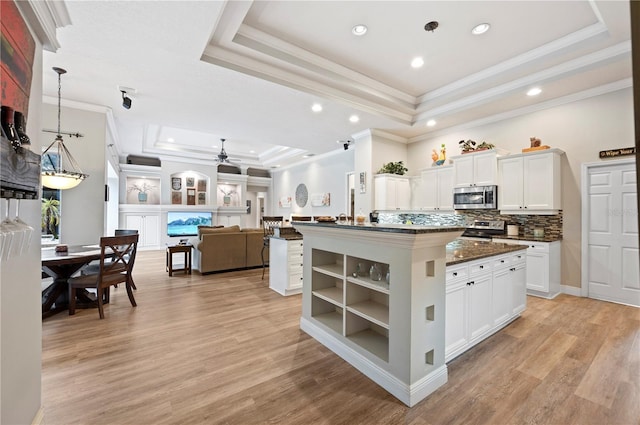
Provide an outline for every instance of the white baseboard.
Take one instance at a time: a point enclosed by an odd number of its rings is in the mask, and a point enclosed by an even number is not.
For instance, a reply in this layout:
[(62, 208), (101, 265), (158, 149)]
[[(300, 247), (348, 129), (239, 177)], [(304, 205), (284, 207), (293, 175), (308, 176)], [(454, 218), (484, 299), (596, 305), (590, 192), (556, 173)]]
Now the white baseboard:
[(413, 384), (405, 383), (360, 353), (350, 348), (338, 337), (331, 334), (312, 320), (301, 317), (300, 322), (300, 328), (305, 332), (332, 351), (408, 406), (412, 407), (448, 381), (448, 370), (446, 364), (444, 364)]
[(573, 296), (582, 297), (582, 291), (580, 287), (577, 287), (565, 285), (561, 285), (561, 292), (565, 294), (571, 295)]

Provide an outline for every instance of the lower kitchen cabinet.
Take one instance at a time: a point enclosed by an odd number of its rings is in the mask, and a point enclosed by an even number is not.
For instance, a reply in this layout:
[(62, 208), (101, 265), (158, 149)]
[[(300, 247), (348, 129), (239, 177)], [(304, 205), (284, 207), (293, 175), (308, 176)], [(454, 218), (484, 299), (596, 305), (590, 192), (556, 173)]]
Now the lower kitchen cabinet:
[(156, 213), (147, 213), (143, 214), (128, 214), (124, 215), (124, 228), (134, 230), (138, 230), (139, 234), (138, 248), (157, 248), (160, 244), (160, 215)]
[(271, 238), (269, 245), (269, 287), (273, 290), (285, 296), (301, 293), (303, 280), (303, 239), (290, 240), (275, 238)]
[(493, 242), (498, 242), (515, 244), (527, 246), (526, 288), (528, 294), (551, 299), (558, 295), (560, 291), (561, 268), (560, 264), (561, 258), (561, 241), (547, 242), (520, 240), (498, 239), (494, 239)]
[(515, 252), (487, 258), (447, 267), (446, 275), (445, 322), (445, 360), (449, 361), (501, 329), (517, 317), (526, 308), (526, 291), (525, 284), (526, 256), (523, 250)]

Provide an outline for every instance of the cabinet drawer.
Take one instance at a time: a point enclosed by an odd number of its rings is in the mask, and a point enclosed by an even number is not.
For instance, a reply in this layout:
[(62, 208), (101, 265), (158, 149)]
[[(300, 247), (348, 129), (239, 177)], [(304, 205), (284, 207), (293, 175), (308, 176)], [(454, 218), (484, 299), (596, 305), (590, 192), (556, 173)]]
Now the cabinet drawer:
[(302, 273), (303, 269), (303, 263), (301, 262), (297, 262), (295, 263), (290, 263), (288, 267), (288, 273), (291, 274)]
[(299, 287), (302, 287), (303, 283), (303, 275), (304, 274), (300, 273), (298, 274), (294, 274), (290, 275), (289, 280), (289, 288), (291, 289)]
[(509, 256), (501, 256), (503, 257), (496, 258), (494, 261), (494, 268), (497, 269), (503, 268), (509, 266), (511, 263), (512, 258)]
[(301, 241), (289, 241), (288, 244), (288, 248), (289, 252), (302, 252), (303, 250), (303, 242)]
[(288, 261), (289, 263), (296, 262), (302, 262), (303, 257), (303, 253), (302, 251), (296, 252), (291, 252), (291, 250), (288, 254)]
[(446, 282), (452, 281), (460, 279), (466, 279), (468, 276), (468, 267), (466, 266), (460, 266), (456, 267), (448, 267), (446, 270)]
[(511, 257), (511, 262), (514, 266), (515, 265), (519, 263), (523, 263), (526, 262), (526, 256), (525, 251), (521, 251), (521, 252), (514, 254)]
[(526, 243), (528, 247), (528, 252), (535, 252), (548, 253), (549, 251), (549, 244), (547, 243), (543, 243), (530, 241)]
[(484, 262), (476, 263), (469, 265), (469, 271), (470, 275), (473, 275), (491, 271), (491, 267), (492, 263), (490, 260)]

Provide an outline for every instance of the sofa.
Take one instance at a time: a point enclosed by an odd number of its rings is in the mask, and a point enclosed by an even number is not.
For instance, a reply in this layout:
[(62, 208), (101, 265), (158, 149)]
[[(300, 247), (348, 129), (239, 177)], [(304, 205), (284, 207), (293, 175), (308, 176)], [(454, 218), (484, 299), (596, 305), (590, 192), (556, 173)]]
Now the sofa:
[[(198, 226), (198, 241), (197, 248), (199, 256), (199, 269), (201, 273), (205, 273), (262, 266), (261, 253), (263, 246), (263, 229), (241, 229), (238, 225), (224, 227), (212, 227)], [(266, 247), (264, 253), (265, 262), (268, 262), (269, 251)]]

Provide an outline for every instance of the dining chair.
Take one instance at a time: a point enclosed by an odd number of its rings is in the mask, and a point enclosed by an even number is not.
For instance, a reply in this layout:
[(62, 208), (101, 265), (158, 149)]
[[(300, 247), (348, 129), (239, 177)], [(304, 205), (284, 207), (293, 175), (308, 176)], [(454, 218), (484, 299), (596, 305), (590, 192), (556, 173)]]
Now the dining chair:
[[(94, 274), (98, 272), (99, 266), (99, 261), (95, 261), (83, 267), (80, 273), (84, 275), (89, 274)], [(131, 235), (139, 233), (137, 229), (116, 229), (114, 232), (114, 236)], [(132, 289), (137, 290), (135, 283), (132, 277), (131, 282)], [(113, 285), (116, 287), (118, 285)]]
[(95, 288), (100, 319), (104, 319), (103, 303), (109, 302), (109, 287), (124, 282), (131, 305), (137, 306), (133, 295), (131, 274), (135, 260), (139, 234), (117, 236), (101, 237), (100, 242), (101, 254), (98, 273), (82, 275), (70, 278), (68, 282), (69, 286), (69, 315), (75, 315), (77, 289)]
[(283, 223), (283, 216), (262, 216), (263, 236), (263, 246), (261, 252), (262, 268), (263, 266), (262, 277), (263, 280), (266, 266), (264, 255), (265, 250), (269, 248), (269, 244), (271, 236), (273, 236), (275, 227), (281, 227)]

